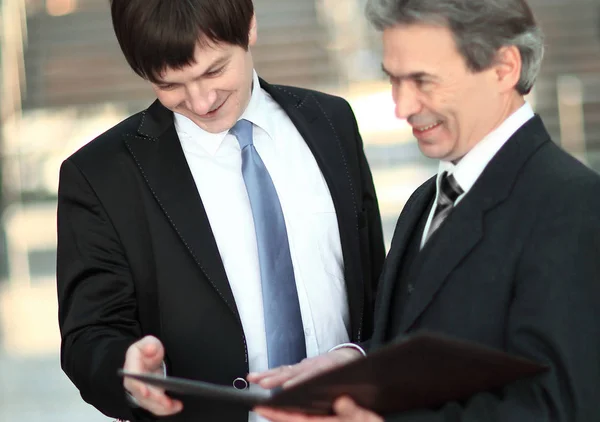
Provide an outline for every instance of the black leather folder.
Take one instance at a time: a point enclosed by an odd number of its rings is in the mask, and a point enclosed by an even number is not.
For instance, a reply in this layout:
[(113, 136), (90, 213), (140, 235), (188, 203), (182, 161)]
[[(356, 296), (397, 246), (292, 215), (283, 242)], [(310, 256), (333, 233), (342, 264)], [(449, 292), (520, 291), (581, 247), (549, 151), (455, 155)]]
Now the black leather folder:
[(133, 378), (164, 389), (168, 392), (175, 393), (185, 401), (196, 397), (244, 405), (250, 408), (259, 405), (311, 414), (331, 414), (334, 400), (343, 395), (351, 397), (361, 406), (383, 415), (420, 408), (435, 408), (448, 401), (463, 400), (478, 392), (495, 391), (509, 383), (540, 374), (549, 369), (544, 365), (477, 344), (432, 333), (419, 333), (404, 338), (400, 341), (383, 347), (363, 358), (321, 374), (290, 388), (272, 393), (264, 391), (241, 391), (231, 387), (175, 377), (163, 377), (159, 375), (137, 374), (119, 371), (119, 375)]

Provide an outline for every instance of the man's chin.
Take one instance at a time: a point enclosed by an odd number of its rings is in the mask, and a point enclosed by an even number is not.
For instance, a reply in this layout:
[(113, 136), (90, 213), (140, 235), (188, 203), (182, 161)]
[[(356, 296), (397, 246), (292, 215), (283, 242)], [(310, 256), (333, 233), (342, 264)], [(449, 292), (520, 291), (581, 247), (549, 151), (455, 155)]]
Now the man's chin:
[(440, 150), (439, 145), (433, 142), (425, 140), (418, 140), (418, 146), (422, 154), (426, 157), (432, 159), (441, 160), (445, 156), (444, 152)]
[(228, 118), (206, 119), (196, 116), (194, 116), (189, 118), (198, 126), (205, 131), (209, 133), (216, 134), (227, 131), (235, 124), (235, 120)]

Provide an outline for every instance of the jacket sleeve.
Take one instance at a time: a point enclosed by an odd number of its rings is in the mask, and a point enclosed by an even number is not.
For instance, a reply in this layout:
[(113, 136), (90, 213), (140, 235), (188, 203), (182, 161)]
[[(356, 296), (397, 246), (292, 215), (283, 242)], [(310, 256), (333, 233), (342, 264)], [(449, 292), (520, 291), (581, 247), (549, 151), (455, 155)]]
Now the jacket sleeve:
[(142, 336), (138, 322), (134, 286), (124, 251), (114, 227), (92, 187), (74, 163), (68, 160), (61, 166), (58, 197), (57, 223), (58, 233), (57, 260), (57, 285), (61, 339), (61, 367), (79, 390), (83, 399), (108, 416), (129, 419), (135, 418), (127, 402), (121, 379), (117, 375), (117, 369), (123, 366), (127, 348)]
[(365, 215), (368, 234), (369, 255), (371, 259), (370, 265), (368, 266), (369, 276), (373, 283), (373, 293), (375, 293), (385, 258), (385, 250), (381, 216), (372, 175), (363, 147), (362, 140), (357, 130), (357, 135), (359, 142), (359, 152), (361, 168), (363, 200), (363, 209), (362, 211)]
[(369, 310), (369, 322), (364, 326), (365, 332), (361, 340), (368, 340), (372, 334), (374, 315), (374, 304), (385, 257), (385, 248), (380, 211), (372, 174), (364, 149), (363, 142), (356, 119), (350, 105), (346, 102), (353, 126), (359, 164), (362, 197), (359, 221), (361, 243), (363, 247), (362, 256), (363, 278), (365, 282), (365, 300)]

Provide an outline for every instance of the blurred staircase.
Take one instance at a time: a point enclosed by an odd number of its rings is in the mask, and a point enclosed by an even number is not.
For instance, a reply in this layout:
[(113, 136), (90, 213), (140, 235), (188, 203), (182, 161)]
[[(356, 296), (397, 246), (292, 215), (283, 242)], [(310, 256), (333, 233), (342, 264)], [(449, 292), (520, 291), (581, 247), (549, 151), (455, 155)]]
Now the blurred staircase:
[[(89, 0), (79, 0), (74, 12), (61, 16), (50, 16), (44, 7), (31, 7), (27, 21), (28, 27), (28, 42), (25, 54), (27, 87), (24, 103), (24, 109), (82, 105), (118, 101), (135, 104), (152, 100), (153, 94), (146, 84), (130, 70), (122, 56), (112, 29), (107, 1)], [(261, 76), (271, 82), (304, 86), (312, 86), (335, 81), (335, 72), (326, 49), (326, 33), (320, 26), (314, 1), (298, 0), (254, 0), (258, 22), (259, 41), (253, 50), (255, 65)]]
[[(596, 158), (600, 150), (600, 0), (569, 0), (565, 1), (549, 0), (535, 0), (531, 2), (538, 21), (546, 35), (546, 54), (536, 86), (536, 110), (542, 117), (554, 140), (561, 144), (560, 134), (559, 101), (558, 89), (560, 77), (572, 76), (581, 83), (585, 145), (595, 169), (600, 169), (600, 161)], [(565, 92), (566, 101), (574, 92)], [(564, 142), (571, 142), (570, 138)]]

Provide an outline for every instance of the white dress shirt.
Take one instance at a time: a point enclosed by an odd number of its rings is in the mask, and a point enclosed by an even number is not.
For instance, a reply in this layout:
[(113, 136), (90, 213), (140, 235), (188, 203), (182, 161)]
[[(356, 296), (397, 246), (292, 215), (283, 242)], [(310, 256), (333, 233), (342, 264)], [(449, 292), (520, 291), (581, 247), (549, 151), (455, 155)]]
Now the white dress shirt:
[[(344, 266), (336, 213), (327, 184), (308, 146), (282, 108), (260, 87), (258, 77), (254, 71), (251, 99), (241, 118), (252, 122), (254, 144), (271, 176), (279, 198), (285, 219), (306, 341), (307, 356), (312, 357), (328, 351), (332, 346), (349, 341), (349, 313), (344, 275)], [(260, 372), (268, 369), (267, 349), (257, 244), (251, 208), (241, 170), (242, 159), (239, 143), (233, 135), (227, 132), (212, 134), (203, 130), (187, 118), (175, 113), (175, 126), (186, 158), (205, 208), (240, 316), (247, 344), (250, 372)], [(258, 416), (251, 412), (249, 421), (259, 421)], [(250, 390), (260, 388), (252, 385)]]
[(440, 161), (438, 171), (436, 182), (436, 194), (434, 205), (431, 209), (421, 240), (421, 248), (425, 245), (429, 229), (432, 222), (434, 213), (438, 198), (441, 180), (441, 175), (445, 172), (453, 174), (458, 184), (462, 188), (463, 192), (454, 202), (455, 207), (460, 202), (473, 186), (491, 160), (516, 131), (534, 116), (533, 110), (529, 103), (525, 102), (521, 107), (512, 114), (494, 130), (485, 137), (478, 143), (456, 164), (449, 161)]

